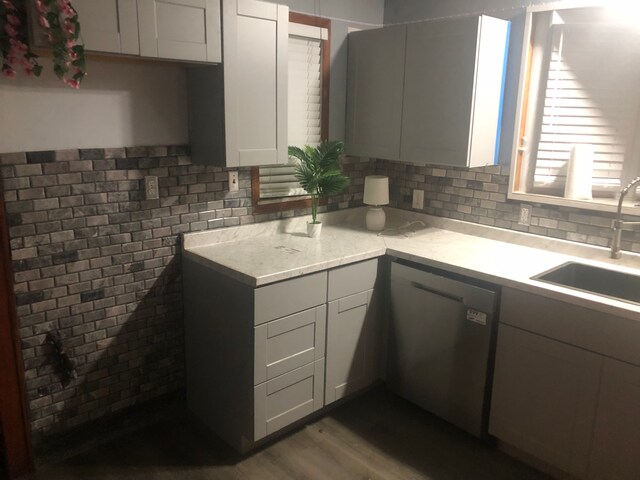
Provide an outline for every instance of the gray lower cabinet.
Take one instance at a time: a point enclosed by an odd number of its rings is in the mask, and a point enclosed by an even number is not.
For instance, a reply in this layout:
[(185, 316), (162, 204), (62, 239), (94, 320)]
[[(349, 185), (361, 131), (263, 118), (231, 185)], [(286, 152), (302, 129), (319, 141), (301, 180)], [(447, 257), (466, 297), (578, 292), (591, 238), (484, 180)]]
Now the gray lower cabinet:
[(378, 259), (363, 262), (329, 271), (328, 288), (328, 299), (325, 404), (329, 404), (371, 385), (379, 376), (380, 357), (379, 350), (380, 326), (377, 303)]
[(299, 368), (256, 386), (254, 390), (255, 440), (259, 440), (273, 433), (290, 424), (307, 416), (323, 407), (324, 375), (324, 358)]
[(600, 390), (593, 441), (589, 478), (595, 480), (637, 480), (640, 476), (640, 432), (640, 368), (626, 363), (610, 359), (605, 359), (602, 382)]
[(504, 287), (502, 294), (501, 316), (498, 336), (489, 431), (502, 441), (556, 468), (572, 474), (576, 478), (594, 480), (637, 480), (640, 476), (640, 434), (640, 351), (637, 347), (640, 337), (640, 326), (637, 321)]
[(376, 344), (376, 330), (377, 326), (375, 309), (372, 305), (373, 289), (330, 302), (328, 306), (327, 329), (327, 354), (325, 403), (329, 404), (369, 385), (375, 381), (378, 373), (376, 368), (378, 360)]
[[(188, 408), (197, 418), (239, 451), (246, 452), (262, 439), (322, 408), (325, 403), (325, 361), (329, 375), (328, 386), (333, 394), (329, 402), (367, 385), (375, 379), (377, 370), (373, 367), (377, 359), (374, 346), (378, 324), (372, 300), (377, 276), (378, 260), (371, 260), (253, 288), (207, 266), (187, 254), (183, 259), (187, 397)], [(327, 337), (327, 309), (330, 313), (330, 331)]]
[(602, 361), (601, 356), (506, 325), (499, 325), (490, 425), (491, 434), (527, 453), (555, 467), (581, 478), (586, 478), (590, 452), (593, 424), (595, 418)]

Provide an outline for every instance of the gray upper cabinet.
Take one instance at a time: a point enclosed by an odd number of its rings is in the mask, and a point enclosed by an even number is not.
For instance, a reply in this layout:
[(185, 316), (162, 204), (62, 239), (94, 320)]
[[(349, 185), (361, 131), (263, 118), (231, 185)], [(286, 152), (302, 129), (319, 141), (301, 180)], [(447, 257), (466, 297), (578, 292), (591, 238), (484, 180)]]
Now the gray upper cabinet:
[[(163, 59), (212, 63), (221, 63), (221, 45), (220, 0), (75, 0), (74, 4), (82, 29), (82, 39), (87, 50), (100, 53), (124, 54)], [(30, 8), (32, 42), (34, 46), (46, 48), (50, 47), (42, 28), (38, 26), (37, 15), (34, 8)]]
[(74, 5), (82, 25), (82, 37), (86, 49), (92, 51), (137, 55), (140, 53), (138, 34), (138, 22), (136, 0), (75, 0)]
[(360, 31), (349, 35), (348, 87), (346, 118), (346, 153), (350, 155), (399, 160), (400, 156), (400, 138), (402, 114), (406, 33), (407, 26), (394, 26), (386, 28)]
[(354, 33), (349, 36), (349, 65), (346, 150), (353, 155), (392, 159), (421, 164), (476, 167), (492, 164), (496, 161), (509, 21), (485, 16), (475, 16), (466, 18), (429, 21)]
[(221, 59), (220, 14), (220, 5), (219, 0), (137, 0), (138, 8), (138, 19), (140, 39), (140, 52), (141, 56), (190, 61), (211, 62), (219, 63)]
[(192, 161), (201, 164), (234, 167), (279, 164), (287, 164), (287, 97), (288, 7), (271, 3), (254, 0), (223, 0), (223, 67), (205, 67), (188, 69), (188, 100), (190, 139)]
[(509, 22), (485, 16), (417, 23), (408, 25), (400, 160), (414, 163), (476, 167), (495, 163), (500, 115), (505, 57)]

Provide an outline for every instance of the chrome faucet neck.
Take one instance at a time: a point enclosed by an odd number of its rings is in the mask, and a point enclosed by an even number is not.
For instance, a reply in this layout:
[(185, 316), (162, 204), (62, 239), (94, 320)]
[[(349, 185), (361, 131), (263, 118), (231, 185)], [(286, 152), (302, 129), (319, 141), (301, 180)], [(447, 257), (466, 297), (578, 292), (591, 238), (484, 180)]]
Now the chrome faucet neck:
[(629, 191), (639, 184), (640, 184), (640, 177), (638, 177), (633, 180), (620, 191), (620, 197), (618, 203), (616, 219), (614, 221), (612, 227), (613, 231), (611, 245), (611, 253), (610, 258), (617, 259), (621, 258), (621, 239), (622, 233), (625, 223), (634, 224), (638, 224), (638, 222), (626, 222), (622, 221), (622, 207), (624, 199)]

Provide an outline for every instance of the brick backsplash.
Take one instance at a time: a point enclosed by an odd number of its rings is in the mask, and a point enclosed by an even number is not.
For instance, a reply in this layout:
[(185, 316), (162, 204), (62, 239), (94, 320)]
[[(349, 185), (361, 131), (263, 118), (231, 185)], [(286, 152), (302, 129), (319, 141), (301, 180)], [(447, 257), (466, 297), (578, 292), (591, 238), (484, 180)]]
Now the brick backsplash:
[[(491, 166), (475, 169), (432, 166), (421, 166), (379, 159), (376, 163), (376, 173), (390, 177), (390, 206), (412, 211), (412, 189), (421, 189), (425, 191), (424, 213), (508, 229), (599, 246), (609, 246), (613, 214), (566, 207), (534, 205), (530, 226), (518, 225), (520, 202), (507, 201), (509, 166)], [(640, 230), (623, 232), (622, 249), (640, 253)]]
[[(0, 170), (11, 244), (16, 296), (32, 427), (36, 444), (51, 435), (144, 401), (184, 388), (184, 348), (182, 324), (182, 290), (179, 241), (182, 233), (309, 214), (307, 209), (254, 216), (251, 205), (250, 168), (239, 168), (240, 191), (229, 193), (226, 168), (192, 165), (185, 146), (144, 147), (70, 150), (0, 154)], [(520, 202), (507, 201), (508, 167), (493, 166), (477, 169), (419, 166), (392, 161), (345, 158), (342, 167), (352, 182), (346, 193), (330, 198), (326, 211), (362, 205), (364, 175), (371, 173), (389, 175), (391, 206), (411, 211), (412, 188), (425, 190), (424, 213), (596, 245), (608, 245), (612, 215), (554, 206), (534, 206), (530, 227), (517, 224)], [(76, 364), (77, 376), (66, 388), (61, 385), (52, 348), (45, 340), (48, 332), (59, 331), (64, 345)], [(160, 200), (144, 200), (142, 182), (144, 175), (156, 175), (159, 180)], [(640, 252), (640, 232), (623, 232), (623, 249)]]
[[(16, 296), (31, 422), (36, 442), (112, 412), (184, 388), (184, 348), (182, 322), (182, 292), (179, 240), (182, 233), (308, 214), (307, 209), (254, 216), (251, 208), (250, 168), (239, 168), (239, 192), (228, 193), (227, 169), (192, 165), (186, 147), (144, 147), (70, 150), (0, 154), (3, 193), (11, 245)], [(374, 161), (346, 158), (343, 163), (344, 172), (352, 179), (347, 193), (331, 198), (325, 211), (362, 205), (363, 176), (374, 169)], [(66, 388), (61, 385), (52, 346), (46, 343), (47, 332), (58, 331), (76, 366), (77, 376)], [(145, 200), (142, 182), (145, 175), (158, 176), (160, 200)]]

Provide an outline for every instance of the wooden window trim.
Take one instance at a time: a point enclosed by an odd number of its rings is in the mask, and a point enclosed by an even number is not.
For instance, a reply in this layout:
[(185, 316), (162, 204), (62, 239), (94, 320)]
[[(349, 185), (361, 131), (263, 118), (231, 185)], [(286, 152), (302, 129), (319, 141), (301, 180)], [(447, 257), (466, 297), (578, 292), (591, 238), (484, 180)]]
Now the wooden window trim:
[[(326, 141), (328, 138), (329, 116), (329, 98), (330, 52), (331, 22), (329, 19), (295, 12), (290, 12), (289, 17), (289, 22), (324, 28), (328, 29), (328, 40), (322, 40), (322, 91), (321, 96), (322, 100), (321, 123), (321, 140)], [(295, 200), (283, 200), (278, 202), (260, 203), (260, 198), (259, 167), (252, 167), (251, 172), (251, 181), (252, 203), (253, 213), (258, 214), (271, 213), (285, 211), (295, 209), (311, 208), (311, 202), (310, 198), (306, 198)], [(327, 198), (321, 198), (318, 205), (327, 205)]]

